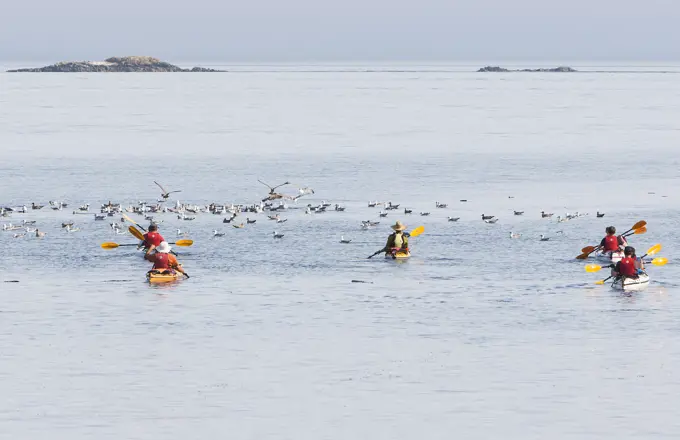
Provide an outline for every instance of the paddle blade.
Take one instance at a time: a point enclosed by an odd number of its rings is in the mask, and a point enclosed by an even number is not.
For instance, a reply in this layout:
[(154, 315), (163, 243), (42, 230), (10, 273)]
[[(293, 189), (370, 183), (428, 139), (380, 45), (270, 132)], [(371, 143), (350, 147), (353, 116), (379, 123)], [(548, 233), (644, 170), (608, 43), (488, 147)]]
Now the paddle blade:
[(605, 282), (605, 280), (600, 280), (598, 281), (597, 281), (593, 284), (599, 285), (603, 285)]
[(589, 253), (584, 253), (576, 257), (576, 259), (581, 260), (587, 259), (589, 255)]
[(192, 246), (193, 244), (193, 240), (183, 239), (184, 240), (179, 240), (176, 242), (175, 243), (176, 246)]
[(585, 271), (591, 273), (597, 272), (601, 270), (603, 268), (599, 265), (594, 264), (590, 264), (585, 266)]
[(646, 254), (649, 255), (653, 255), (657, 253), (662, 249), (662, 245), (660, 244), (656, 244), (647, 250)]
[(595, 246), (587, 246), (581, 249), (582, 253), (591, 253), (595, 250)]
[(104, 242), (106, 243), (102, 243), (101, 246), (104, 249), (113, 249), (119, 247), (119, 244), (112, 242)]
[(640, 235), (638, 234), (643, 234), (647, 232), (647, 228), (645, 227), (644, 227), (634, 230), (633, 234)]
[(415, 237), (422, 234), (425, 231), (424, 226), (419, 226), (410, 232), (410, 237)]
[(656, 266), (663, 266), (667, 264), (668, 263), (668, 259), (663, 257), (657, 257), (652, 260), (651, 263), (652, 264)]
[(139, 230), (137, 230), (134, 226), (130, 226), (128, 229), (129, 232), (135, 237), (141, 241), (144, 241), (144, 237)]
[(647, 222), (643, 220), (642, 220), (633, 225), (634, 226), (630, 229), (633, 230), (639, 229), (646, 226)]

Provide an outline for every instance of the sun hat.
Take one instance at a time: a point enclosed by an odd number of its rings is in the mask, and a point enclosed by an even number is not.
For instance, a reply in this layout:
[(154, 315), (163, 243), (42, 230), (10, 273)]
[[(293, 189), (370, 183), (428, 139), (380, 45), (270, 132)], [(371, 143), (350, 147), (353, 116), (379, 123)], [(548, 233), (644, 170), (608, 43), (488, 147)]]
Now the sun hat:
[(171, 247), (166, 241), (162, 241), (155, 249), (158, 253), (168, 253), (171, 251)]
[(406, 229), (406, 226), (404, 225), (399, 221), (397, 221), (395, 225), (391, 226), (392, 229), (396, 231), (402, 231)]

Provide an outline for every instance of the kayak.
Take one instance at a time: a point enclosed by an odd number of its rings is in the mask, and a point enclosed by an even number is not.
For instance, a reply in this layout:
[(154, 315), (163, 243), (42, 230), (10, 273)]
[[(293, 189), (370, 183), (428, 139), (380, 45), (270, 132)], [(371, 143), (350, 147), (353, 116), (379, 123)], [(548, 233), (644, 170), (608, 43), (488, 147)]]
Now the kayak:
[(637, 277), (639, 278), (617, 278), (612, 284), (612, 288), (618, 290), (629, 292), (630, 291), (640, 291), (645, 289), (649, 284), (649, 275), (644, 272)]
[(394, 259), (401, 260), (408, 259), (411, 255), (409, 251), (399, 251), (394, 254), (388, 253), (385, 254), (385, 258), (388, 259)]
[(596, 254), (596, 258), (601, 261), (607, 263), (615, 264), (619, 262), (624, 256), (623, 252), (620, 251), (616, 252), (609, 251), (605, 252), (599, 252)]
[(178, 280), (182, 275), (180, 272), (172, 270), (168, 271), (150, 270), (152, 271), (147, 272), (147, 280), (151, 283), (161, 283), (172, 282)]

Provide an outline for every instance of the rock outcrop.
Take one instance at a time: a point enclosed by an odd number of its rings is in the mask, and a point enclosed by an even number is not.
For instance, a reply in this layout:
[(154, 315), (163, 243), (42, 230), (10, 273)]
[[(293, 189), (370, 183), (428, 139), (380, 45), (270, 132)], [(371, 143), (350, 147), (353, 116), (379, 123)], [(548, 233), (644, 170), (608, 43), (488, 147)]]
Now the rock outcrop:
[(553, 68), (524, 69), (510, 69), (502, 68), (498, 66), (487, 66), (479, 69), (477, 72), (576, 72), (578, 71), (570, 67), (564, 66)]
[(177, 66), (160, 60), (156, 58), (145, 56), (129, 56), (127, 57), (112, 57), (102, 61), (61, 62), (48, 66), (37, 68), (27, 68), (11, 70), (7, 72), (221, 72), (218, 70), (199, 67), (195, 67), (191, 69), (184, 69)]

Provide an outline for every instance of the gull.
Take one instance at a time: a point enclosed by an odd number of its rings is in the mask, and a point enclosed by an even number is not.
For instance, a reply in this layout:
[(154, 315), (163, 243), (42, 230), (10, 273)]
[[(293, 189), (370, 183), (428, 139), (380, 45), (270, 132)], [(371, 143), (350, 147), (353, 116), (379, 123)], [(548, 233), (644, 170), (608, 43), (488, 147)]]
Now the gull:
[(493, 216), (487, 216), (484, 214), (482, 214), (482, 220), (490, 220), (494, 218), (495, 216), (491, 215)]
[(450, 217), (449, 215), (448, 220), (450, 222), (456, 222), (461, 218), (459, 217)]
[(514, 239), (515, 238), (520, 238), (521, 236), (521, 234), (520, 233), (516, 233), (510, 232), (510, 238)]
[(77, 228), (70, 227), (72, 226), (68, 226), (64, 229), (66, 229), (66, 231), (70, 233), (79, 231), (80, 229), (76, 227)]
[(520, 216), (524, 214), (524, 211), (514, 211), (514, 215), (516, 216)]
[(430, 214), (430, 212), (420, 212), (420, 215), (423, 216), (429, 216)]
[(235, 228), (244, 228), (245, 226), (245, 224), (243, 223), (241, 223), (237, 225), (231, 225)]
[(368, 207), (374, 207), (376, 206), (378, 202), (370, 202), (370, 200), (368, 203)]
[(35, 225), (36, 223), (36, 221), (35, 220), (29, 221), (27, 220), (23, 220), (23, 224), (26, 225)]
[(37, 228), (35, 233), (37, 238), (41, 238), (45, 237), (46, 233), (45, 232), (41, 232)]
[(256, 220), (251, 220), (248, 218), (246, 218), (248, 224), (252, 224), (256, 223)]
[(91, 205), (88, 204), (86, 204), (79, 207), (80, 212), (81, 211), (87, 211), (89, 210), (89, 206)]
[(37, 230), (29, 227), (25, 227), (27, 228), (25, 229), (27, 233), (33, 233)]
[(31, 208), (34, 210), (39, 210), (43, 208), (43, 205), (36, 205), (33, 201)]
[(340, 212), (345, 211), (346, 208), (339, 205), (340, 204), (335, 204), (335, 208), (334, 206), (335, 211), (339, 211)]
[(258, 178), (258, 182), (268, 187), (270, 191), (268, 195), (263, 200), (262, 198), (262, 202), (280, 199), (284, 197), (284, 195), (279, 193), (276, 193), (276, 189), (283, 186), (290, 184), (291, 183), (287, 181), (283, 183), (273, 187), (264, 182), (259, 179)]
[(99, 220), (104, 220), (106, 217), (106, 215), (100, 215), (94, 214), (94, 220), (101, 221)]
[(289, 219), (277, 219), (276, 222), (279, 223), (283, 223), (287, 221)]
[(410, 214), (412, 213), (412, 209), (406, 209), (405, 207), (404, 212), (405, 216), (406, 214)]
[(341, 238), (340, 243), (347, 244), (351, 243), (352, 240), (350, 239), (344, 239), (344, 238), (342, 235)]
[(555, 214), (551, 213), (546, 213), (543, 211), (541, 211), (541, 214), (542, 218), (548, 218), (553, 216)]
[(166, 200), (169, 198), (170, 194), (175, 193), (181, 192), (181, 190), (169, 191), (166, 190), (162, 185), (155, 181), (153, 182), (162, 190), (161, 197), (164, 199), (162, 200)]
[(441, 203), (437, 201), (436, 204), (436, 208), (438, 208), (443, 209), (448, 207), (448, 204)]
[(221, 237), (225, 235), (225, 233), (223, 232), (219, 232), (216, 230), (214, 230), (213, 235), (215, 237)]
[(544, 236), (546, 235), (541, 234), (540, 237), (540, 241), (549, 241), (550, 239), (551, 238)]
[(21, 238), (25, 237), (26, 233), (18, 233), (13, 235), (13, 238)]
[(273, 232), (273, 236), (275, 239), (279, 239), (284, 237), (284, 234), (278, 233), (275, 231)]
[(605, 213), (600, 213), (598, 210), (596, 216), (598, 217), (596, 218), (601, 218), (605, 216)]
[(383, 217), (387, 217), (387, 212), (385, 212), (381, 211), (379, 214), (379, 216), (385, 218)]
[(490, 219), (484, 220), (485, 223), (490, 224), (495, 224), (500, 219), (496, 218), (492, 218), (494, 219)]

